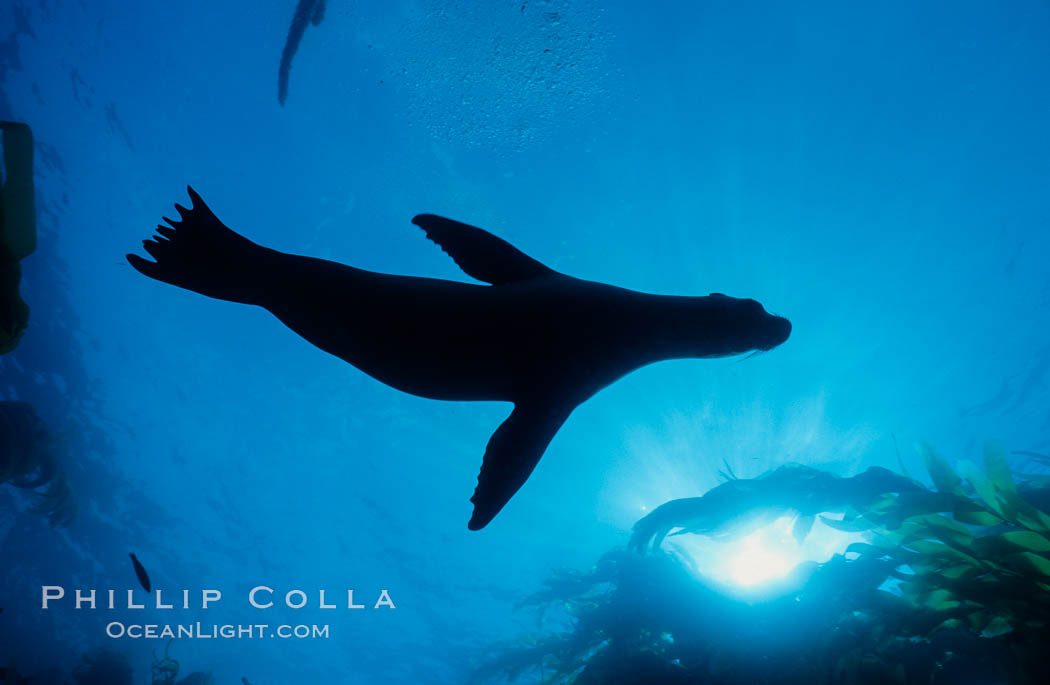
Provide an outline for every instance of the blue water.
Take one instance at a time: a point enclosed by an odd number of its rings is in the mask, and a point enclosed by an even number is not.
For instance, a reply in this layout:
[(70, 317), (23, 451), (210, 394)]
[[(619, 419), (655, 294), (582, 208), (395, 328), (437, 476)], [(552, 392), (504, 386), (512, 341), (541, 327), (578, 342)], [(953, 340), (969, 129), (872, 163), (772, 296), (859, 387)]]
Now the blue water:
[[(165, 641), (106, 638), (108, 621), (329, 624), (328, 640), (177, 640), (170, 649), (183, 671), (212, 670), (219, 683), (458, 683), (490, 643), (535, 628), (532, 616), (511, 609), (555, 567), (584, 567), (626, 539), (633, 521), (669, 498), (695, 496), (716, 484), (724, 460), (743, 478), (793, 460), (850, 475), (870, 465), (919, 467), (911, 445), (926, 440), (951, 459), (975, 458), (988, 437), (1015, 451), (1050, 449), (1050, 270), (1050, 87), (1050, 6), (1036, 0), (910, 3), (638, 2), (329, 0), (324, 23), (308, 28), (293, 65), (287, 104), (276, 103), (276, 71), (295, 1), (152, 3), (62, 0), (0, 7), (0, 118), (28, 122), (35, 132), (40, 248), (24, 262), (24, 288), (34, 318), (18, 350), (0, 359), (0, 399), (28, 400), (69, 445), (66, 463), (80, 509), (69, 529), (52, 529), (9, 488), (0, 488), (0, 663), (15, 655), (22, 673), (57, 665), (68, 673), (82, 652), (102, 644), (128, 653), (138, 682), (149, 682), (150, 651)], [(465, 529), (485, 441), (510, 408), (498, 403), (443, 403), (401, 394), (304, 342), (263, 310), (211, 300), (144, 278), (124, 262), (176, 201), (185, 202), (190, 182), (228, 225), (267, 246), (385, 272), (470, 280), (408, 220), (424, 211), (483, 226), (555, 269), (584, 278), (656, 293), (750, 296), (794, 323), (789, 342), (754, 359), (666, 362), (633, 373), (575, 410), (526, 485), (486, 530)], [(40, 609), (40, 587), (137, 588), (127, 552), (135, 551), (159, 588), (220, 588), (224, 600), (207, 611)], [(256, 584), (309, 593), (308, 608), (252, 610), (245, 595)], [(319, 610), (320, 588), (371, 604), (387, 588), (397, 609)]]

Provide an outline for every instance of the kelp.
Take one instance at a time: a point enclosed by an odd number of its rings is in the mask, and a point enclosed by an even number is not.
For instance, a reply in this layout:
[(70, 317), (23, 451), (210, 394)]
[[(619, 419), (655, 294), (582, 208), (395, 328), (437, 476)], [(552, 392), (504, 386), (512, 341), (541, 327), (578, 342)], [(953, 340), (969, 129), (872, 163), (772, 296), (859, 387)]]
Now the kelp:
[(176, 679), (179, 673), (180, 665), (178, 661), (170, 657), (169, 652), (172, 641), (170, 638), (165, 644), (163, 658), (159, 658), (155, 650), (152, 651), (151, 673), (151, 681), (152, 685), (175, 685)]
[[(558, 621), (558, 631), (531, 634), (523, 641), (501, 647), (474, 672), (477, 682), (528, 678), (542, 683), (902, 683), (1050, 683), (1050, 514), (1044, 478), (1014, 477), (1001, 447), (989, 445), (982, 466), (961, 460), (954, 468), (928, 446), (919, 449), (934, 488), (882, 469), (867, 477), (839, 478), (806, 466), (781, 467), (755, 479), (732, 478), (701, 497), (670, 501), (636, 524), (629, 549), (610, 552), (589, 572), (562, 571), (549, 578), (545, 588), (520, 604), (538, 609), (541, 623)], [(764, 521), (793, 511), (800, 516), (843, 512), (843, 520), (821, 517), (830, 525), (865, 535), (826, 563), (802, 563), (759, 600), (732, 598), (699, 574), (684, 557), (660, 549), (660, 542), (671, 529), (722, 539), (745, 534)]]
[(874, 525), (869, 532), (870, 545), (852, 545), (847, 551), (862, 558), (891, 560), (900, 566), (893, 574), (900, 582), (902, 595), (917, 607), (955, 610), (952, 617), (974, 632), (1045, 632), (1050, 618), (1050, 515), (1033, 504), (1024, 494), (1041, 488), (1016, 483), (1001, 448), (991, 444), (985, 449), (983, 471), (972, 462), (962, 461), (957, 466), (958, 473), (928, 447), (921, 450), (936, 487), (977, 506), (960, 511), (957, 507), (941, 514), (908, 515), (900, 529), (891, 532)]
[(0, 401), (0, 485), (6, 483), (29, 492), (34, 500), (30, 510), (46, 516), (52, 526), (68, 526), (76, 516), (76, 498), (63, 470), (57, 455), (57, 441), (29, 403), (14, 401)]
[[(958, 675), (950, 655), (927, 640), (912, 642), (910, 636), (931, 634), (946, 618), (932, 609), (915, 609), (904, 599), (878, 587), (888, 579), (894, 565), (878, 560), (848, 561), (841, 555), (824, 565), (809, 563), (783, 584), (802, 588), (761, 604), (749, 604), (730, 598), (706, 583), (673, 556), (663, 551), (645, 555), (623, 552), (607, 555), (590, 583), (577, 583), (577, 595), (557, 598), (574, 629), (546, 635), (529, 635), (527, 644), (507, 646), (476, 671), (476, 683), (531, 677), (545, 683), (782, 683), (819, 683), (864, 682), (873, 676), (884, 682), (963, 682), (955, 679), (934, 680), (932, 671)], [(899, 629), (895, 632), (887, 628), (891, 620)]]

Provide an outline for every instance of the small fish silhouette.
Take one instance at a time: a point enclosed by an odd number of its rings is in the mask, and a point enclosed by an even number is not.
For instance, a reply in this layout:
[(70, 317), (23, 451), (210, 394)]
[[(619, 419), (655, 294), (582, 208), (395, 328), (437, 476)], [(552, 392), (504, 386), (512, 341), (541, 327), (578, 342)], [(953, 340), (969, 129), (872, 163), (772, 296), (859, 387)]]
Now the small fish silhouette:
[(135, 555), (134, 553), (129, 553), (129, 557), (131, 558), (137, 578), (144, 589), (147, 593), (151, 592), (151, 585), (149, 577), (146, 571)]

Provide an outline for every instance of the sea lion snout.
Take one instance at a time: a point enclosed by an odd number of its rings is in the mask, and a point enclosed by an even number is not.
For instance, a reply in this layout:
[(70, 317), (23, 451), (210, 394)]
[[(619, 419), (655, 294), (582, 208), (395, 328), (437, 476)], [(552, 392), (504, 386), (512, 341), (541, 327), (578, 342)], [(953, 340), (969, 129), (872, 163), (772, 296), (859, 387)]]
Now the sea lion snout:
[[(749, 298), (736, 298), (713, 292), (709, 297), (697, 299), (703, 313), (697, 320), (701, 326), (700, 333), (703, 349), (694, 356), (703, 357), (728, 356), (758, 351), (768, 351), (787, 341), (793, 327), (788, 319), (768, 312), (760, 302)], [(712, 336), (711, 331), (718, 331)]]
[(743, 329), (742, 334), (747, 340), (747, 345), (751, 350), (768, 351), (778, 346), (787, 340), (790, 335), (792, 328), (790, 321), (784, 317), (769, 313), (760, 302), (752, 299), (739, 300), (737, 314), (740, 318), (740, 323)]
[(768, 351), (780, 345), (788, 339), (792, 329), (792, 325), (789, 320), (783, 317), (774, 315), (767, 315), (764, 340), (756, 347), (763, 351)]

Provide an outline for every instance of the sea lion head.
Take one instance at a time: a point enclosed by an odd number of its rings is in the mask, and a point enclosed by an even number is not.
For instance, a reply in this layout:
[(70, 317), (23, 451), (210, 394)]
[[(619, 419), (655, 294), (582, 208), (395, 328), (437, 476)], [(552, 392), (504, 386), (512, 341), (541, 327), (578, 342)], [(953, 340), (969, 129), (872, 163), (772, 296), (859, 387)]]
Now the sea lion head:
[(770, 350), (786, 341), (790, 335), (792, 327), (788, 319), (767, 312), (763, 305), (753, 299), (737, 298), (718, 293), (713, 293), (706, 297), (696, 298), (696, 316), (693, 321), (696, 343), (700, 348), (696, 357), (718, 357)]

